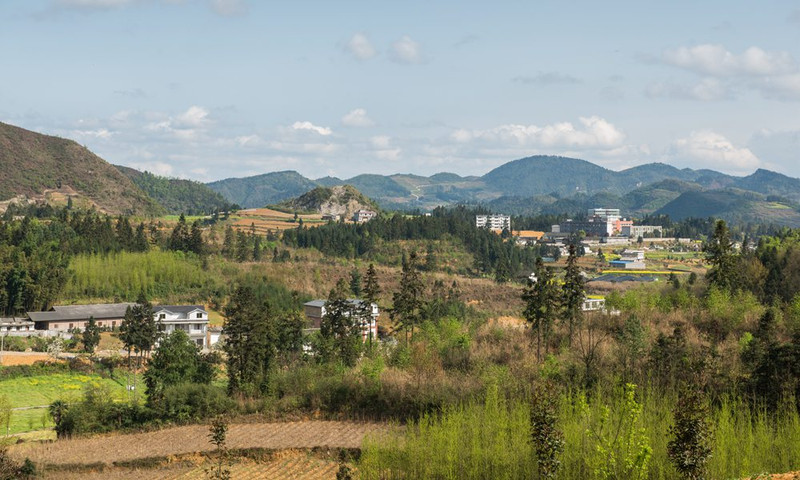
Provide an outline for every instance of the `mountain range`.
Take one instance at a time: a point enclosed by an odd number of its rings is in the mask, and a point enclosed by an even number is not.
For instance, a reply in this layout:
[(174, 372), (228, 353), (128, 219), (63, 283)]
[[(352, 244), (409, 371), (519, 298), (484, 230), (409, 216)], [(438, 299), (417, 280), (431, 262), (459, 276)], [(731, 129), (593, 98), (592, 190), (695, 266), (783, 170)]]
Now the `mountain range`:
[(713, 216), (739, 222), (763, 222), (800, 227), (800, 179), (761, 169), (748, 176), (739, 177), (705, 169), (681, 169), (662, 163), (646, 164), (620, 171), (613, 171), (581, 159), (553, 156), (533, 156), (505, 163), (482, 176), (463, 177), (453, 173), (439, 173), (429, 177), (407, 174), (384, 175), (365, 174), (347, 179), (325, 177), (313, 180), (292, 171), (278, 172), (251, 177), (227, 179), (207, 184), (213, 189), (221, 193), (230, 201), (248, 207), (279, 203), (315, 186), (351, 185), (387, 209), (430, 209), (438, 205), (460, 203), (482, 204), (497, 212), (522, 215), (549, 213), (580, 213), (591, 207), (618, 207), (628, 216), (639, 217), (650, 214), (668, 214), (675, 219)]
[(761, 169), (741, 178), (710, 170), (681, 169), (661, 163), (646, 164), (620, 171), (613, 171), (581, 159), (552, 156), (534, 156), (508, 162), (481, 176), (466, 176), (445, 172), (429, 176), (406, 174), (385, 175), (365, 174), (346, 179), (331, 177), (309, 179), (294, 171), (283, 171), (242, 178), (231, 178), (205, 184), (195, 181), (162, 177), (126, 167), (115, 167), (74, 141), (41, 134), (0, 122), (0, 208), (12, 201), (42, 201), (65, 204), (68, 200), (114, 214), (123, 213), (152, 216), (168, 213), (208, 213), (231, 208), (236, 204), (246, 208), (280, 204), (317, 188), (350, 185), (385, 209), (428, 210), (436, 206), (460, 203), (483, 205), (496, 212), (531, 215), (545, 213), (579, 214), (592, 207), (619, 207), (624, 215), (638, 218), (650, 214), (667, 214), (676, 219), (713, 216), (737, 222), (758, 222), (800, 227), (800, 179)]

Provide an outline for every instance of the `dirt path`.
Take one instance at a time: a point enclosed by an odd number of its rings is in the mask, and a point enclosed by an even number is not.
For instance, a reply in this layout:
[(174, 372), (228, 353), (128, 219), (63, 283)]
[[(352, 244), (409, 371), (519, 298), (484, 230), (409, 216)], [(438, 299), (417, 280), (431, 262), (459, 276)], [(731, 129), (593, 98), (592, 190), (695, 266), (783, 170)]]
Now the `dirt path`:
[[(9, 451), (14, 458), (22, 459), (27, 457), (35, 462), (54, 465), (75, 464), (103, 464), (110, 465), (115, 462), (154, 457), (165, 457), (213, 450), (208, 440), (208, 425), (193, 425), (165, 429), (152, 432), (121, 435), (111, 435), (35, 444), (21, 444), (10, 447)], [(365, 434), (385, 429), (384, 424), (328, 421), (305, 421), (299, 422), (248, 424), (234, 424), (229, 427), (228, 448), (303, 449), (318, 447), (347, 448), (359, 448)]]

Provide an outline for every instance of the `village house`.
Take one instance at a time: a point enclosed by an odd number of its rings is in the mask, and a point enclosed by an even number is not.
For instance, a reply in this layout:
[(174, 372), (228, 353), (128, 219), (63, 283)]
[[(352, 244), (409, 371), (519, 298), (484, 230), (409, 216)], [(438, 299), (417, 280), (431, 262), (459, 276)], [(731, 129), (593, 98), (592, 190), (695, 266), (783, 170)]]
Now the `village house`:
[(7, 336), (26, 336), (35, 331), (34, 326), (34, 322), (27, 318), (19, 317), (10, 317), (6, 318), (0, 318), (0, 335)]
[(476, 215), (476, 228), (487, 228), (498, 233), (504, 230), (511, 230), (511, 219), (510, 215), (496, 214), (490, 215)]
[[(28, 317), (35, 329), (60, 333), (66, 333), (74, 330), (83, 331), (88, 323), (90, 318), (94, 318), (98, 327), (111, 329), (115, 329), (121, 326), (128, 308), (137, 305), (133, 303), (115, 303), (113, 304), (100, 304), (57, 306), (52, 307), (50, 311), (42, 312), (27, 312)], [(154, 319), (161, 324), (160, 330), (167, 334), (179, 329), (185, 331), (191, 340), (201, 348), (208, 348), (213, 344), (208, 337), (208, 314), (203, 306), (195, 305), (180, 306), (172, 305), (159, 305), (153, 307)]]
[(94, 318), (98, 327), (117, 328), (121, 325), (128, 307), (135, 305), (134, 303), (115, 303), (113, 304), (99, 304), (81, 305), (53, 306), (50, 311), (42, 312), (27, 312), (28, 317), (34, 322), (36, 330), (46, 330), (60, 332), (67, 332), (74, 329), (83, 331), (90, 317)]
[[(376, 303), (372, 303), (367, 310), (367, 314), (359, 319), (360, 323), (362, 339), (364, 341), (378, 338), (377, 321), (379, 314), (379, 310)], [(310, 330), (316, 330), (320, 329), (322, 319), (326, 314), (326, 300), (319, 299), (304, 303), (304, 312), (311, 326)], [(347, 299), (347, 303), (349, 307), (348, 315), (362, 311), (364, 301), (359, 299)]]
[(168, 335), (177, 330), (182, 330), (189, 336), (190, 340), (196, 344), (200, 349), (210, 348), (211, 344), (208, 334), (208, 325), (209, 319), (208, 314), (203, 306), (195, 305), (187, 305), (183, 306), (173, 305), (166, 305), (162, 306), (156, 306), (153, 308), (155, 320), (160, 324), (161, 331)]
[(376, 212), (370, 210), (360, 209), (354, 213), (353, 217), (353, 221), (357, 223), (363, 223), (368, 221), (372, 219), (377, 215)]

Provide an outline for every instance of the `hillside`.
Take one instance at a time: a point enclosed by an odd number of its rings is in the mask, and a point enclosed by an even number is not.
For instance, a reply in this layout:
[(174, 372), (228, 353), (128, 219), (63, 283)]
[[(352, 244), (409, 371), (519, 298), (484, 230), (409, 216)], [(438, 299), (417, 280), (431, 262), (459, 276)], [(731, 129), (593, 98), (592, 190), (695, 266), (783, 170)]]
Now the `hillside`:
[(294, 171), (283, 171), (242, 178), (230, 178), (206, 184), (213, 190), (221, 194), (224, 198), (245, 208), (261, 207), (270, 204), (276, 204), (300, 195), (316, 187), (317, 184)]
[(219, 193), (200, 182), (189, 180), (163, 177), (124, 166), (114, 166), (132, 180), (134, 184), (165, 208), (169, 214), (177, 214), (184, 213), (190, 215), (209, 214), (215, 211), (224, 211), (229, 209), (233, 206)]
[(102, 211), (115, 214), (132, 214), (155, 215), (163, 213), (163, 209), (116, 168), (84, 147), (71, 140), (41, 134), (0, 122), (0, 201), (7, 201), (15, 198), (21, 201), (50, 201), (54, 203), (66, 203), (68, 197), (72, 197), (74, 202), (88, 206), (93, 206)]
[[(380, 175), (366, 174), (347, 179), (328, 177), (310, 180), (292, 171), (287, 188), (296, 190), (296, 196), (317, 186), (352, 185), (386, 209), (430, 210), (437, 206), (460, 203), (485, 205), (494, 211), (516, 214), (574, 214), (599, 205), (620, 207), (625, 215), (639, 217), (656, 212), (675, 201), (668, 209), (682, 218), (711, 211), (723, 211), (715, 206), (718, 202), (746, 200), (745, 192), (758, 193), (761, 203), (747, 203), (748, 207), (729, 206), (730, 210), (724, 212), (732, 218), (756, 219), (756, 211), (764, 215), (763, 221), (792, 225), (793, 217), (785, 209), (792, 211), (800, 201), (800, 180), (765, 170), (759, 170), (747, 177), (737, 177), (710, 170), (681, 169), (662, 163), (641, 165), (620, 171), (613, 171), (580, 159), (552, 156), (533, 156), (509, 162), (480, 177), (465, 177), (452, 173), (442, 172), (428, 177), (409, 174)], [(231, 200), (240, 204), (244, 197), (227, 194), (224, 186), (237, 181), (257, 185), (260, 176), (247, 179), (230, 179), (215, 183), (211, 186)], [(693, 205), (691, 198), (701, 201), (699, 192), (707, 192), (708, 205)], [(730, 190), (738, 193), (716, 194), (712, 192)], [(678, 201), (682, 194), (691, 194), (686, 197)]]
[(350, 185), (339, 185), (331, 187), (318, 187), (294, 199), (283, 202), (278, 206), (282, 208), (305, 213), (311, 212), (322, 214), (339, 215), (345, 218), (351, 218), (356, 211), (362, 209), (377, 210), (378, 208), (375, 202), (366, 197), (354, 187)]
[(676, 220), (692, 217), (703, 218), (711, 217), (720, 218), (733, 223), (745, 223), (774, 224), (795, 227), (800, 226), (800, 212), (793, 206), (770, 200), (762, 194), (750, 191), (729, 188), (727, 189), (702, 191), (696, 190), (683, 193), (672, 201), (668, 203), (654, 213), (658, 215), (665, 214)]

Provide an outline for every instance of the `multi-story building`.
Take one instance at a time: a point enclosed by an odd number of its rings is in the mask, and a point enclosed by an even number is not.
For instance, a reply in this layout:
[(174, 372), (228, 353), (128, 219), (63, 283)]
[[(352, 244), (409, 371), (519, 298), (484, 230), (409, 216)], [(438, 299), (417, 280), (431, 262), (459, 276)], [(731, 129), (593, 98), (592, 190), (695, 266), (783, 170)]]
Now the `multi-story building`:
[(652, 236), (656, 236), (660, 237), (663, 236), (663, 226), (638, 225), (632, 225), (621, 228), (621, 235), (634, 238)]
[(491, 230), (500, 231), (506, 229), (511, 231), (511, 217), (507, 215), (497, 214), (490, 215), (476, 215), (476, 228), (487, 228)]
[(210, 347), (211, 343), (208, 337), (208, 327), (209, 319), (208, 314), (204, 307), (199, 305), (160, 305), (153, 307), (154, 317), (160, 328), (164, 334), (168, 335), (177, 330), (182, 330), (189, 336), (190, 340), (196, 344), (201, 349)]
[(605, 237), (612, 234), (613, 224), (599, 216), (594, 216), (584, 220), (574, 220), (570, 219), (558, 225), (558, 230), (553, 225), (553, 233), (570, 234), (582, 231), (589, 237)]
[[(347, 299), (348, 309), (346, 313), (348, 316), (357, 315), (356, 320), (360, 322), (362, 340), (367, 341), (378, 338), (377, 322), (379, 314), (379, 310), (377, 304), (373, 303), (365, 309), (365, 301), (358, 299)], [(304, 303), (304, 311), (307, 318), (311, 325), (311, 329), (315, 330), (320, 328), (323, 317), (327, 314), (326, 309), (327, 300), (319, 299)]]
[(372, 219), (377, 215), (376, 212), (369, 210), (362, 209), (355, 212), (353, 216), (353, 221), (357, 223), (363, 223), (368, 221)]

